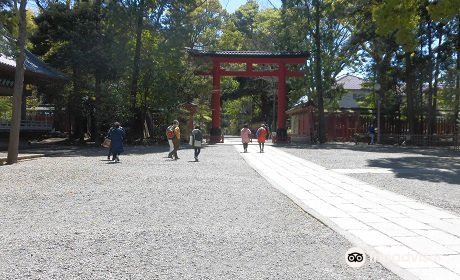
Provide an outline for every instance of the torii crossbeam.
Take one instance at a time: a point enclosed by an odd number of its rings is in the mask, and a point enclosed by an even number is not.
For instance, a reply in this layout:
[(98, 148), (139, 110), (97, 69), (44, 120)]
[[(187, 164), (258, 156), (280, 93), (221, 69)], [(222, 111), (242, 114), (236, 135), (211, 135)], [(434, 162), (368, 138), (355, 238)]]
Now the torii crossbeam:
[[(212, 108), (212, 117), (211, 142), (222, 142), (221, 131), (221, 77), (225, 76), (238, 77), (274, 77), (278, 78), (278, 88), (277, 97), (278, 101), (277, 110), (277, 137), (278, 141), (282, 141), (287, 138), (286, 127), (286, 79), (290, 77), (303, 77), (305, 72), (299, 71), (290, 71), (287, 65), (303, 65), (310, 55), (308, 52), (275, 52), (253, 51), (205, 51), (189, 49), (189, 55), (195, 58), (208, 59), (212, 64), (212, 70), (199, 75), (213, 76)], [(229, 70), (220, 68), (224, 64), (245, 64), (244, 70)], [(254, 66), (261, 64), (274, 65), (275, 70), (257, 70)]]

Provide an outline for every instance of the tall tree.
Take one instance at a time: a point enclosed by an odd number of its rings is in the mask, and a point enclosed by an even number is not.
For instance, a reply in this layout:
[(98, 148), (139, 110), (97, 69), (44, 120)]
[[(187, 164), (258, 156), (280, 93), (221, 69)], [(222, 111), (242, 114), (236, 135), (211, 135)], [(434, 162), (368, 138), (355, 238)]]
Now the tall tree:
[[(326, 141), (326, 132), (324, 110), (337, 107), (337, 102), (342, 93), (335, 85), (335, 81), (340, 72), (346, 67), (352, 65), (355, 61), (357, 50), (356, 45), (352, 44), (351, 40), (351, 33), (349, 28), (343, 21), (344, 16), (342, 11), (344, 4), (325, 0), (305, 0), (301, 1), (284, 1), (282, 15), (284, 31), (280, 32), (281, 45), (283, 49), (297, 50), (312, 50), (312, 55), (309, 64), (305, 69), (307, 71), (306, 82), (303, 86), (302, 95), (308, 94), (311, 99), (316, 101), (318, 108), (318, 135), (322, 142)], [(291, 98), (293, 101), (297, 98)]]
[(317, 96), (318, 116), (319, 120), (318, 129), (318, 134), (320, 143), (326, 142), (326, 128), (324, 112), (324, 104), (323, 95), (324, 97), (323, 89), (322, 66), (322, 61), (321, 38), (322, 34), (321, 33), (320, 22), (322, 17), (320, 0), (314, 0), (313, 4), (315, 11), (314, 16), (315, 28), (314, 39), (315, 69), (315, 83)]
[[(407, 103), (407, 116), (409, 123), (409, 129), (412, 134), (419, 133), (421, 127), (417, 125), (417, 95), (415, 90), (417, 81), (415, 73), (419, 67), (417, 61), (423, 51), (423, 46), (419, 44), (418, 36), (422, 36), (421, 28), (424, 24), (431, 25), (431, 19), (427, 20), (426, 11), (428, 10), (430, 17), (436, 20), (441, 21), (449, 20), (457, 16), (460, 10), (460, 2), (451, 0), (442, 0), (433, 2), (418, 0), (409, 0), (401, 2), (396, 0), (385, 0), (373, 5), (373, 17), (377, 27), (377, 33), (382, 36), (386, 36), (394, 34), (396, 42), (401, 45), (402, 50), (404, 51), (405, 71), (405, 84)], [(432, 80), (438, 78), (431, 67), (434, 55), (430, 49), (429, 54), (429, 62), (431, 74), (428, 75), (429, 90), (428, 103), (428, 110), (430, 133), (433, 132), (433, 124), (435, 116), (436, 102), (436, 90)], [(428, 48), (432, 47), (432, 40), (428, 39)], [(420, 87), (423, 88), (423, 81), (419, 81)], [(422, 96), (419, 96), (418, 100), (423, 101)], [(432, 37), (430, 33), (427, 37)]]
[(26, 8), (27, 4), (27, 0), (20, 0), (20, 4), (18, 14), (17, 13), (18, 19), (19, 31), (17, 43), (17, 51), (15, 75), (13, 98), (13, 113), (10, 132), (8, 150), (7, 163), (12, 164), (17, 162), (18, 156), (19, 141), (21, 117), (21, 107), (24, 84), (24, 76), (25, 68), (24, 64), (25, 60), (25, 46), (27, 34)]
[(133, 64), (131, 88), (130, 92), (131, 104), (131, 109), (134, 116), (136, 113), (136, 102), (137, 104), (136, 98), (138, 90), (139, 70), (139, 66), (141, 58), (142, 40), (142, 34), (144, 26), (145, 0), (139, 0), (138, 5), (137, 17), (136, 24), (136, 36), (135, 51), (133, 59)]

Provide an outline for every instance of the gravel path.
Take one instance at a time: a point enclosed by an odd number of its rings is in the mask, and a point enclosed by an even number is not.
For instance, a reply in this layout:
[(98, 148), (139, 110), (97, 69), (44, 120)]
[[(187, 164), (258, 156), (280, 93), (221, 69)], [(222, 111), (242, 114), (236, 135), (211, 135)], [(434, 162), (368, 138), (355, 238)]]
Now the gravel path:
[(347, 175), (374, 185), (383, 189), (389, 190), (444, 209), (460, 214), (460, 153), (441, 149), (422, 149), (401, 147), (375, 146), (360, 145), (356, 146), (344, 144), (326, 144), (321, 146), (317, 145), (289, 146), (281, 147), (282, 150), (331, 169), (388, 169), (393, 173), (387, 174), (376, 174), (368, 173)]
[(121, 164), (107, 164), (103, 151), (94, 149), (84, 150), (76, 154), (61, 155), (22, 162), (14, 166), (0, 166), (0, 279), (399, 279), (379, 264), (373, 263), (358, 269), (348, 267), (344, 260), (344, 254), (351, 247), (350, 243), (327, 227), (304, 212), (292, 202), (273, 188), (244, 162), (232, 145), (209, 146), (202, 151), (201, 162), (193, 164), (192, 150), (179, 150), (180, 161), (165, 159), (167, 147), (127, 148), (129, 154), (121, 155)]

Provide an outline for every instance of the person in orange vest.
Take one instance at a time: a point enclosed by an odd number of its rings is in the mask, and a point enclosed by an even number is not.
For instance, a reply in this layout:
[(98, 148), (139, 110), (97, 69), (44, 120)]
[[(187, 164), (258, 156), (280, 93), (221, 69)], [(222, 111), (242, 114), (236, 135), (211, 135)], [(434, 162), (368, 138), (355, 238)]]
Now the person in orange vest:
[(175, 121), (174, 119), (173, 124), (174, 130), (173, 128), (174, 135), (172, 139), (173, 145), (173, 151), (171, 151), (168, 155), (169, 158), (173, 158), (175, 160), (179, 159), (177, 152), (180, 146), (180, 132), (179, 123), (176, 119)]
[(265, 127), (265, 124), (262, 124), (260, 128), (257, 130), (256, 135), (258, 140), (260, 151), (260, 153), (263, 153), (264, 151), (264, 145), (267, 135), (267, 131)]
[(265, 124), (264, 126), (267, 132), (266, 136), (266, 140), (268, 140), (270, 137), (270, 130), (268, 124)]
[[(170, 149), (169, 148), (169, 152), (172, 152), (174, 148), (174, 147), (172, 139), (173, 139), (175, 134), (174, 131), (174, 123), (171, 123), (171, 125), (167, 127), (166, 131), (166, 135)], [(172, 158), (173, 157), (168, 155), (168, 157)]]

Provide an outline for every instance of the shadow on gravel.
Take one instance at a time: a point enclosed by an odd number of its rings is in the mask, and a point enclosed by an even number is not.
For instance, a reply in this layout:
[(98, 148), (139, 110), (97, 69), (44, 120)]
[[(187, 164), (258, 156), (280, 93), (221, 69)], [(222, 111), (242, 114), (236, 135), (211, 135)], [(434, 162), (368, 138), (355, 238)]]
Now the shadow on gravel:
[[(102, 162), (107, 160), (108, 149), (104, 148), (92, 147), (81, 147), (77, 148), (73, 148), (72, 150), (56, 150), (50, 151), (46, 153), (46, 157), (91, 157), (98, 158), (103, 157), (99, 160)], [(169, 146), (163, 145), (156, 146), (125, 146), (124, 151), (121, 156), (135, 155), (139, 155), (158, 154), (164, 153), (165, 156), (163, 157), (166, 161), (168, 159), (167, 155), (169, 152)], [(187, 144), (183, 144), (179, 150), (179, 153), (185, 152), (187, 150), (192, 150), (191, 146)], [(202, 147), (202, 150), (215, 148), (219, 146), (212, 146), (206, 145)]]
[[(108, 149), (104, 148), (90, 147), (84, 147), (66, 151), (56, 151), (47, 155), (47, 157), (107, 157)], [(125, 146), (124, 149), (125, 150), (122, 154), (122, 156), (131, 155), (141, 155), (163, 153), (166, 155), (169, 151), (169, 146), (164, 145), (160, 146)], [(192, 149), (188, 145), (183, 147), (179, 150)], [(163, 157), (167, 159), (167, 156)], [(103, 161), (103, 159), (100, 160)]]
[(365, 152), (374, 153), (399, 153), (412, 154), (425, 155), (439, 157), (460, 157), (460, 152), (439, 147), (440, 148), (432, 147), (433, 148), (425, 147), (404, 146), (372, 145), (361, 144), (356, 145), (349, 143), (331, 143), (311, 145), (312, 144), (294, 144), (276, 144), (275, 147), (282, 147), (288, 149), (293, 149), (332, 150), (345, 150)]
[(432, 182), (443, 182), (451, 184), (456, 184), (460, 185), (460, 160), (457, 158), (435, 157), (403, 157), (399, 158), (385, 158), (368, 160), (369, 166), (374, 167), (391, 169), (398, 178), (414, 179)]

